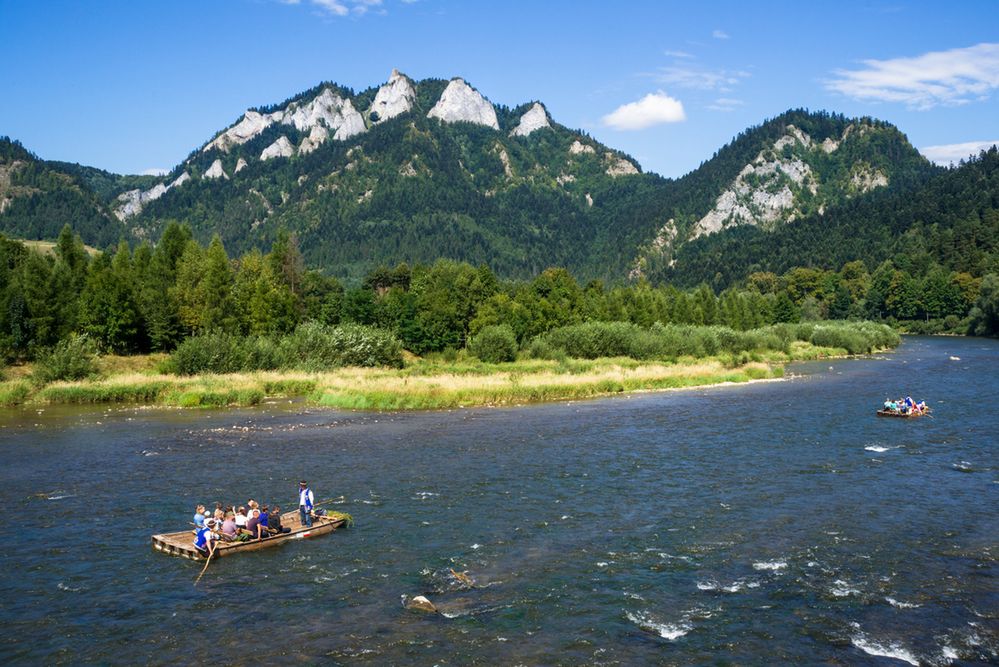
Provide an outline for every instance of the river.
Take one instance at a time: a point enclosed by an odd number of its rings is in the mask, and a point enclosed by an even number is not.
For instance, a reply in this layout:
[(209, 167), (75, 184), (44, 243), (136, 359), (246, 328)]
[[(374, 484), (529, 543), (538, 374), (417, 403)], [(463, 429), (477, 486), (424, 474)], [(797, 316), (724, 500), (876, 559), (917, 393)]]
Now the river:
[[(516, 408), (380, 414), (336, 412), (285, 402), (229, 411), (53, 407), (0, 411), (0, 497), (9, 529), (0, 551), (0, 659), (4, 664), (103, 663), (551, 665), (738, 663), (963, 664), (999, 661), (999, 340), (907, 337), (896, 352), (874, 357), (792, 365), (788, 380)], [(198, 587), (192, 585), (202, 565), (152, 551), (150, 534), (185, 529), (197, 501), (239, 503), (250, 497), (291, 508), (302, 476), (321, 498), (344, 496), (334, 507), (355, 516), (354, 528), (212, 563)], [(886, 396), (904, 393), (931, 403), (932, 419), (877, 419), (873, 413)], [(401, 596), (426, 594), (443, 613), (430, 616), (403, 608)], [(476, 587), (464, 591), (449, 570), (468, 573)]]

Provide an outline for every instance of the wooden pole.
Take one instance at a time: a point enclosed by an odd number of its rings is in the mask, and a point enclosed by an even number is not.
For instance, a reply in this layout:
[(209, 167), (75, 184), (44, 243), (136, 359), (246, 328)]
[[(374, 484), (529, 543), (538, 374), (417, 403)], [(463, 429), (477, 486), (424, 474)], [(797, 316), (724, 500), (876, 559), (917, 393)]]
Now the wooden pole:
[(212, 558), (218, 549), (217, 543), (214, 548), (210, 552), (208, 559), (207, 559), (204, 567), (198, 576), (194, 583), (195, 587), (197, 585), (205, 573), (210, 563)]

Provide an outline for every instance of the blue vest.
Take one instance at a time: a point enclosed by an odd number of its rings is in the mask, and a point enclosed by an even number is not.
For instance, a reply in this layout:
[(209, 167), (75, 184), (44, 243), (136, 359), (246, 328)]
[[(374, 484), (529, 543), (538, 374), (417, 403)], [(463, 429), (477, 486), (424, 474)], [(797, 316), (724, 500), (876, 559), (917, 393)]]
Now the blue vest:
[(197, 548), (202, 549), (207, 548), (208, 537), (207, 536), (211, 531), (211, 529), (207, 527), (197, 531), (197, 532), (194, 544)]

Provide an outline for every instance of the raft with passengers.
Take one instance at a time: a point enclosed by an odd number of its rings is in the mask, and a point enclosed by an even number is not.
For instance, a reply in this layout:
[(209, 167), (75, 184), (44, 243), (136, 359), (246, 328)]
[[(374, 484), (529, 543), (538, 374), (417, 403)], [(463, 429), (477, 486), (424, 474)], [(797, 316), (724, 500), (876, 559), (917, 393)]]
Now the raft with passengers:
[(907, 418), (915, 418), (928, 415), (931, 410), (924, 400), (916, 402), (909, 395), (902, 399), (893, 400), (887, 397), (882, 408), (876, 411), (877, 416), (882, 417)]
[(281, 514), (280, 507), (262, 506), (251, 498), (245, 506), (223, 508), (222, 503), (216, 503), (215, 511), (209, 514), (204, 505), (197, 505), (193, 520), (193, 529), (153, 535), (152, 546), (155, 550), (195, 560), (223, 557), (238, 552), (251, 551), (274, 546), (296, 539), (310, 538), (331, 533), (341, 527), (353, 523), (349, 514), (337, 512), (328, 512), (318, 506), (332, 501), (315, 503), (312, 492), (303, 480), (299, 489), (300, 504), (298, 509)]

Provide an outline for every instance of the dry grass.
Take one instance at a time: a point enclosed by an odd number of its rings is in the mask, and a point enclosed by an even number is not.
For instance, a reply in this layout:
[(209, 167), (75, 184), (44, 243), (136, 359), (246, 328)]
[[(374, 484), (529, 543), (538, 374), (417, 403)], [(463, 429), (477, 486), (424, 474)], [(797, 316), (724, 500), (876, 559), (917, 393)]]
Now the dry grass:
[(795, 342), (787, 352), (772, 351), (704, 359), (683, 358), (675, 363), (638, 361), (628, 358), (559, 361), (526, 359), (506, 364), (489, 364), (463, 356), (455, 360), (407, 358), (406, 368), (347, 368), (318, 373), (291, 371), (258, 372), (221, 375), (177, 376), (157, 372), (164, 355), (123, 357), (106, 355), (99, 360), (101, 379), (52, 383), (40, 388), (27, 381), (30, 366), (7, 368), (7, 381), (0, 383), (0, 405), (43, 403), (136, 403), (188, 407), (253, 406), (268, 397), (303, 397), (316, 404), (349, 409), (383, 410), (426, 409), (519, 404), (598, 397), (624, 392), (649, 391), (777, 378), (782, 376), (784, 362), (843, 355), (844, 351)]
[(762, 363), (751, 363), (732, 369), (717, 359), (678, 364), (642, 363), (627, 359), (561, 362), (533, 360), (508, 364), (459, 364), (452, 368), (438, 361), (424, 368), (418, 360), (406, 370), (350, 368), (321, 373), (291, 372), (261, 372), (187, 377), (154, 373), (155, 359), (137, 358), (130, 364), (119, 358), (110, 360), (109, 367), (138, 369), (101, 379), (51, 383), (35, 390), (28, 382), (12, 381), (0, 385), (0, 404), (41, 403), (137, 403), (189, 407), (253, 406), (268, 397), (303, 396), (317, 404), (354, 409), (434, 409), (478, 405), (503, 405), (594, 397), (630, 391), (650, 390), (752, 380), (779, 376), (781, 369)]

